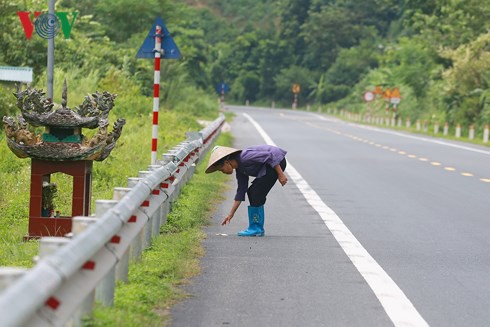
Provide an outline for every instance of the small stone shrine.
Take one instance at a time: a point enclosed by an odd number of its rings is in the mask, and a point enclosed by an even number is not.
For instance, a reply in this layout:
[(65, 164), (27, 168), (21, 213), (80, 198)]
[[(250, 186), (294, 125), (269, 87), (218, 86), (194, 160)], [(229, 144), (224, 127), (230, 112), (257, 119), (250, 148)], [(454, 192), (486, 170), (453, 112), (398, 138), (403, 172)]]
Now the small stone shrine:
[[(84, 102), (73, 110), (67, 107), (67, 90), (65, 81), (63, 89), (61, 106), (53, 111), (55, 105), (50, 102), (42, 91), (28, 88), (22, 92), (19, 88), (14, 94), (17, 99), (17, 107), (22, 111), (16, 118), (4, 116), (3, 121), (8, 147), (19, 158), (32, 158), (29, 218), (29, 230), (26, 239), (48, 236), (63, 236), (71, 231), (71, 217), (76, 216), (88, 216), (90, 212), (92, 172), (93, 161), (102, 161), (107, 158), (121, 135), (125, 120), (117, 119), (110, 134), (108, 130), (108, 115), (114, 105), (115, 94), (97, 92), (85, 97)], [(73, 177), (72, 205), (71, 216), (64, 216), (55, 208), (53, 200), (57, 193), (57, 187), (55, 183), (51, 183), (51, 176), (55, 173), (63, 173)], [(82, 134), (82, 128), (97, 129), (99, 130), (89, 139)], [(44, 134), (36, 136), (32, 127), (45, 127)]]

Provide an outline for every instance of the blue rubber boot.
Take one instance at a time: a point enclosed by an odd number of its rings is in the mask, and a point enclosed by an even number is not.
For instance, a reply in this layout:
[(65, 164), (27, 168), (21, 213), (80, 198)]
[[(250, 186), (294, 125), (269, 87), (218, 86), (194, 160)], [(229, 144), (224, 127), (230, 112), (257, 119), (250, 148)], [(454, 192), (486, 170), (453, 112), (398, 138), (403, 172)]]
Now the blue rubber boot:
[(256, 207), (249, 206), (248, 209), (249, 227), (245, 230), (238, 233), (238, 236), (264, 236), (264, 231), (263, 227), (264, 223), (264, 206)]

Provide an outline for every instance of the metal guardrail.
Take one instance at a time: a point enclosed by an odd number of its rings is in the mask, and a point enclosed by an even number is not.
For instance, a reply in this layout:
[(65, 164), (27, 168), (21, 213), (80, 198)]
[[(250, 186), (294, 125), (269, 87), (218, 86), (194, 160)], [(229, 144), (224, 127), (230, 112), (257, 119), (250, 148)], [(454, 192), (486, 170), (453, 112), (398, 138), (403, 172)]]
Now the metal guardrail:
[(38, 260), (35, 266), (30, 270), (8, 267), (0, 268), (0, 326), (62, 326), (68, 324), (75, 325), (80, 324), (81, 316), (90, 311), (94, 299), (105, 305), (112, 305), (116, 279), (127, 281), (128, 264), (131, 258), (136, 259), (141, 255), (142, 250), (150, 245), (152, 237), (158, 235), (160, 226), (165, 223), (171, 204), (178, 196), (181, 188), (192, 176), (197, 161), (203, 157), (219, 133), (224, 121), (223, 115), (199, 132), (188, 133), (186, 140), (164, 155), (158, 165), (149, 166), (147, 171), (140, 171), (138, 177), (128, 178), (128, 187), (119, 187), (114, 189), (113, 200), (96, 200), (95, 216), (87, 217), (74, 217), (71, 237), (46, 237), (40, 239), (40, 251)]

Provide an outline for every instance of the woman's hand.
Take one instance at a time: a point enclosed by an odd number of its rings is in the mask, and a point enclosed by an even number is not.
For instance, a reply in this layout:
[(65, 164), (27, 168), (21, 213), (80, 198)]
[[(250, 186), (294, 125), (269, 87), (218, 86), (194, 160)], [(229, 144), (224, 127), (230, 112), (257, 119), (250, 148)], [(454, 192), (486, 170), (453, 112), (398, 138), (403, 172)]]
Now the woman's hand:
[(221, 225), (223, 226), (231, 222), (231, 220), (233, 217), (233, 215), (229, 215), (222, 221)]
[(223, 226), (231, 222), (231, 220), (233, 217), (236, 211), (240, 205), (241, 203), (241, 201), (235, 200), (229, 214), (228, 215), (222, 222), (221, 225)]
[(276, 171), (278, 178), (278, 180), (283, 187), (288, 181), (288, 180), (282, 169), (280, 165), (276, 165), (274, 168), (275, 172)]
[(282, 174), (278, 174), (278, 180), (283, 187), (288, 181), (288, 180), (285, 174), (283, 172)]

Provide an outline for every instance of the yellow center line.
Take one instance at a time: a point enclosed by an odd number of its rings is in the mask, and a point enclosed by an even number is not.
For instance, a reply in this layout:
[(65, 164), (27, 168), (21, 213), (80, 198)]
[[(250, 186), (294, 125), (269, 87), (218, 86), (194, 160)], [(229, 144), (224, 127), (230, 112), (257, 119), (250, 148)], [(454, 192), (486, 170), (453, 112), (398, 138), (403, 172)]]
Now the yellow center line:
[[(346, 134), (335, 130), (328, 129), (328, 131), (338, 135), (342, 135), (350, 138), (354, 140), (369, 144), (369, 145), (373, 145), (392, 152), (397, 152), (401, 155), (407, 155), (408, 158), (417, 158), (417, 156), (413, 154), (408, 154), (404, 151), (399, 151), (395, 148), (391, 148), (365, 139), (360, 138), (350, 134)], [(464, 172), (460, 175), (467, 177), (472, 177), (475, 175), (468, 172)], [(490, 178), (480, 178), (479, 181), (486, 183), (490, 183)], [(433, 161), (429, 163), (434, 166), (441, 166), (442, 164), (438, 162)], [(444, 170), (449, 171), (456, 171), (456, 169), (452, 167), (444, 167)], [(308, 123), (306, 124), (316, 128), (322, 129), (326, 129), (314, 124)], [(429, 161), (429, 159), (424, 157), (420, 157), (419, 160), (425, 162)], [(285, 118), (285, 115), (281, 113), (280, 116)], [(287, 115), (286, 118), (290, 118)]]

